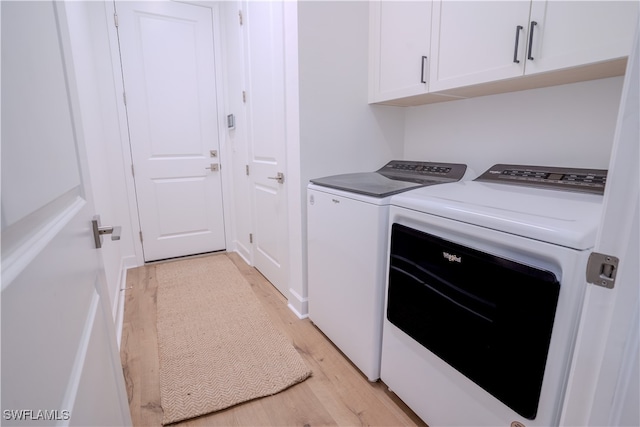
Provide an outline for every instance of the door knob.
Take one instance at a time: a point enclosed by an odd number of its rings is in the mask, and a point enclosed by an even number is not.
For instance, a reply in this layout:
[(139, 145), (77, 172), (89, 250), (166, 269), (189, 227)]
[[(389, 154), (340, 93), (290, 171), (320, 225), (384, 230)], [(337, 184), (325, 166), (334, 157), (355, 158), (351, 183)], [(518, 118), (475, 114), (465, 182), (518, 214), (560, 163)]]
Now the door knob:
[(218, 171), (219, 169), (219, 164), (215, 163), (211, 163), (210, 166), (204, 168), (207, 169), (208, 169), (212, 171)]
[(268, 177), (268, 179), (272, 179), (277, 181), (278, 183), (282, 184), (284, 181), (284, 174), (281, 172), (277, 172), (277, 176), (275, 177)]
[(92, 226), (95, 244), (96, 248), (102, 248), (102, 235), (107, 234), (111, 234), (111, 241), (120, 240), (121, 234), (121, 226), (102, 226), (100, 222), (100, 215), (95, 215), (92, 220)]

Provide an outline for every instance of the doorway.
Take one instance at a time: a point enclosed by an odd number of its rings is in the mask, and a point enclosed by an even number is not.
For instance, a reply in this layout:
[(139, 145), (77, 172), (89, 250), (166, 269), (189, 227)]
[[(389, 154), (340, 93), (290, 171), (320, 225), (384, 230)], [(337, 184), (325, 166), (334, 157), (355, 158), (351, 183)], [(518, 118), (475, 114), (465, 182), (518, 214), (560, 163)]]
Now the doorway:
[(226, 248), (220, 155), (220, 125), (216, 79), (218, 75), (215, 61), (213, 15), (211, 8), (174, 2), (117, 2), (116, 6), (118, 34), (126, 110), (141, 239), (145, 262), (222, 250)]
[[(128, 124), (134, 179), (129, 180), (129, 189), (135, 196), (141, 233), (141, 246), (145, 262), (226, 249), (240, 252), (247, 262), (260, 270), (285, 296), (289, 296), (288, 204), (287, 199), (288, 187), (292, 185), (286, 165), (287, 122), (285, 66), (284, 5), (280, 2), (239, 4), (223, 3), (206, 6), (173, 2), (116, 2), (118, 28), (126, 101), (126, 116), (121, 116)], [(197, 144), (182, 136), (183, 129), (174, 130), (169, 125), (179, 119), (200, 125), (213, 117), (217, 118), (204, 127), (210, 138), (199, 129), (190, 133), (201, 138)], [(205, 69), (213, 70), (205, 77), (184, 65), (200, 62), (199, 48), (205, 45), (213, 56)], [(204, 93), (210, 93), (210, 110), (201, 109)], [(183, 40), (195, 40), (197, 48), (175, 46)], [(217, 247), (192, 245), (191, 241), (210, 243), (217, 236)], [(189, 101), (193, 106), (191, 113), (175, 106)], [(185, 175), (169, 175), (182, 167)], [(150, 88), (155, 88), (161, 96), (155, 98)], [(198, 38), (201, 28), (207, 28), (202, 39)], [(227, 115), (234, 117), (233, 125), (228, 124)], [(165, 79), (164, 75), (172, 73), (175, 79)], [(188, 201), (183, 201), (189, 194), (194, 196)], [(222, 84), (222, 67), (226, 78)], [(223, 65), (221, 53), (225, 53)]]

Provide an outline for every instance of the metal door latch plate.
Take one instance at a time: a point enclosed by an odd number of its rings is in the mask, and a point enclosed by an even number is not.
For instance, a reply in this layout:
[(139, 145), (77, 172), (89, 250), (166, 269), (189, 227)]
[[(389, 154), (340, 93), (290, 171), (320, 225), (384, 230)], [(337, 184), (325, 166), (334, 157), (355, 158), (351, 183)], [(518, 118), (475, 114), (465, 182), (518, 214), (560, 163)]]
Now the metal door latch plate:
[(587, 282), (596, 285), (611, 289), (614, 287), (619, 261), (618, 257), (594, 252), (591, 253), (588, 261), (586, 274)]

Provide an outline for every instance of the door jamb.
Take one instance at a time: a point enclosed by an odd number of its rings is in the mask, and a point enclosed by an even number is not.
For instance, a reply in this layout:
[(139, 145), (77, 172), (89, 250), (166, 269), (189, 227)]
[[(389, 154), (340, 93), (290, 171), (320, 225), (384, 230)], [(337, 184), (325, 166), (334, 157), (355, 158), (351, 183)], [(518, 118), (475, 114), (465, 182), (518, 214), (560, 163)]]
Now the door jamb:
[(123, 156), (122, 160), (126, 171), (131, 171), (131, 173), (125, 172), (125, 183), (129, 208), (130, 221), (132, 228), (134, 252), (135, 252), (135, 266), (140, 266), (144, 265), (144, 259), (141, 239), (135, 237), (135, 231), (140, 232), (140, 227), (137, 203), (133, 173), (133, 163), (131, 154), (126, 107), (124, 102), (124, 84), (120, 60), (119, 42), (115, 20), (116, 7), (115, 0), (108, 2), (104, 2), (105, 11), (105, 15), (107, 22), (109, 44), (111, 55), (111, 61), (115, 87), (114, 92), (122, 91), (123, 95), (116, 103), (119, 124), (120, 140)]

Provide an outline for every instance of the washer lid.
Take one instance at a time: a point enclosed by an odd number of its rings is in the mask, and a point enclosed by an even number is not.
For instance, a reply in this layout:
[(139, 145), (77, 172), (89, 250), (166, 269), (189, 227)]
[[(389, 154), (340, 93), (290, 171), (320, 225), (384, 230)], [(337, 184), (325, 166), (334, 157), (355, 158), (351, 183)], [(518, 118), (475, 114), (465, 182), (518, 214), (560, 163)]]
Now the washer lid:
[(377, 197), (383, 197), (423, 186), (422, 183), (394, 180), (386, 177), (376, 172), (369, 172), (367, 173), (354, 173), (331, 176), (310, 180), (314, 184), (345, 191)]
[(599, 195), (556, 191), (473, 181), (464, 181), (444, 185), (422, 188), (391, 197), (392, 205), (406, 208), (537, 240), (580, 250), (588, 249), (594, 246), (601, 215), (603, 197)]
[(462, 178), (466, 170), (466, 165), (459, 164), (409, 161), (393, 160), (375, 172), (353, 173), (330, 176), (309, 180), (314, 184), (322, 186), (375, 197), (384, 197), (424, 186), (456, 181)]

